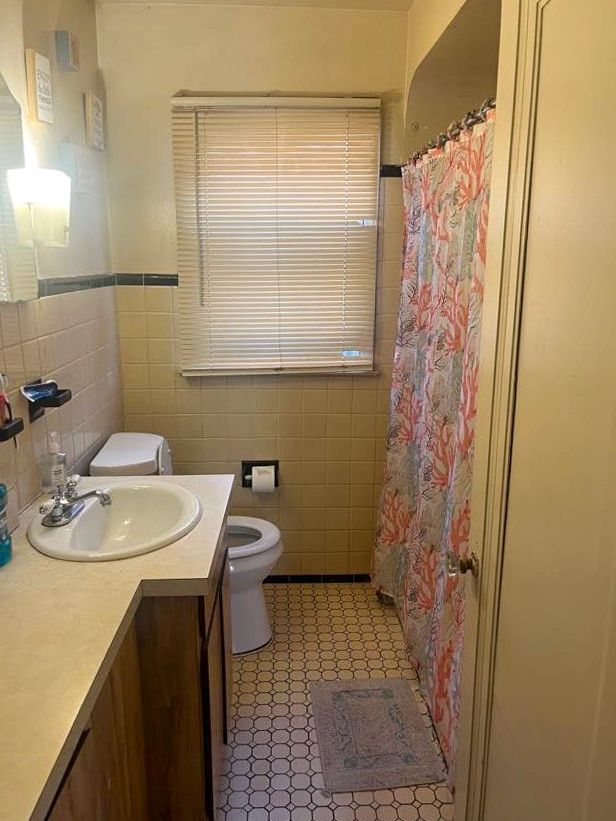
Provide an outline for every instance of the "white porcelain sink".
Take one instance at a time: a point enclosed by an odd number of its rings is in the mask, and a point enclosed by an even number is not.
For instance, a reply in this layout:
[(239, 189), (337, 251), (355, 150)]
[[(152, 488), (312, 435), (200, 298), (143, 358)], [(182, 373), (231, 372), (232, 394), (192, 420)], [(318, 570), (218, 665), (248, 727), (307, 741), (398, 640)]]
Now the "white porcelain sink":
[(186, 489), (176, 484), (136, 480), (101, 488), (111, 494), (112, 504), (103, 508), (96, 498), (87, 500), (83, 511), (70, 523), (61, 527), (44, 527), (39, 514), (35, 515), (28, 528), (27, 535), (30, 542), (37, 550), (53, 558), (76, 561), (104, 561), (132, 557), (153, 551), (176, 541), (193, 529), (201, 517), (201, 505), (196, 496)]

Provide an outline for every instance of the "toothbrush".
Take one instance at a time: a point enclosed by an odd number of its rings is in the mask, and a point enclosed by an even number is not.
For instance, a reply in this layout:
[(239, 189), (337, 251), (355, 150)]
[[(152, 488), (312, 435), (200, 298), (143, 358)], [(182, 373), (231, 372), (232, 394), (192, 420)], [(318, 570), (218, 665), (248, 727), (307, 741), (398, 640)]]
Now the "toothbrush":
[(2, 425), (13, 420), (12, 411), (10, 403), (8, 399), (8, 379), (5, 373), (0, 373), (0, 418)]

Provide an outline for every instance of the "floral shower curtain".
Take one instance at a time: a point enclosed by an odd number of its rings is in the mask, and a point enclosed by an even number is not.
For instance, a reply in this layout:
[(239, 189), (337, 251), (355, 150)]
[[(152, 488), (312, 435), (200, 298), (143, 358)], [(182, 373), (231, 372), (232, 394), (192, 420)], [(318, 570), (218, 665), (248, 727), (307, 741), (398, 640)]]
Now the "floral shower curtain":
[(394, 596), (406, 638), (453, 782), (463, 637), (464, 579), (447, 575), (446, 560), (448, 550), (463, 556), (469, 551), (470, 500), (479, 352), (479, 333), (485, 261), (494, 110), (484, 121), (404, 167), (405, 237), (400, 311), (393, 372), (386, 467), (373, 562), (373, 583), (378, 591)]

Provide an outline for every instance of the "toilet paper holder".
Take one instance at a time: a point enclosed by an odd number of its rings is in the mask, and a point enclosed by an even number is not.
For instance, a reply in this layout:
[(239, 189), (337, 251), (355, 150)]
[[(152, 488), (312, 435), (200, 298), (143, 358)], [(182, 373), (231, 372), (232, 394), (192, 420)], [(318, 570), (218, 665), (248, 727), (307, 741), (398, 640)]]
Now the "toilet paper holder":
[(270, 459), (268, 460), (242, 460), (242, 470), (241, 474), (242, 478), (242, 487), (252, 488), (252, 471), (253, 467), (273, 466), (275, 479), (274, 484), (275, 488), (279, 486), (279, 461)]

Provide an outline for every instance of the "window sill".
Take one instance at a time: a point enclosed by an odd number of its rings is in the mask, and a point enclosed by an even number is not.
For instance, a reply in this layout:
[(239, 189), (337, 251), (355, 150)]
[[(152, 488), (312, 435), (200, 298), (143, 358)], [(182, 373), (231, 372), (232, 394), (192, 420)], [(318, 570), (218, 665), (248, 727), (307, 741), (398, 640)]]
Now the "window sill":
[(240, 376), (308, 376), (316, 376), (374, 377), (379, 375), (379, 371), (373, 368), (360, 369), (340, 368), (324, 368), (322, 369), (267, 369), (223, 370), (180, 370), (181, 376), (189, 378)]

